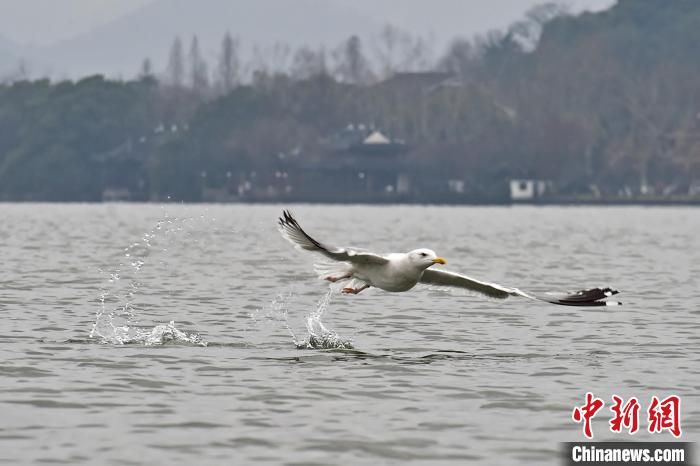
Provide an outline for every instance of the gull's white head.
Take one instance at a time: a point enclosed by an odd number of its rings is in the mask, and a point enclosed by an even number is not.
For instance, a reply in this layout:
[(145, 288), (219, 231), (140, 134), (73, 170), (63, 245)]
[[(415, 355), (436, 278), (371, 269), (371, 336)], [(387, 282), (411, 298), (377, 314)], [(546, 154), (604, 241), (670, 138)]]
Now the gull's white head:
[(445, 264), (448, 262), (443, 258), (437, 256), (435, 252), (429, 249), (417, 249), (408, 253), (408, 258), (410, 262), (420, 268), (426, 269), (436, 264)]

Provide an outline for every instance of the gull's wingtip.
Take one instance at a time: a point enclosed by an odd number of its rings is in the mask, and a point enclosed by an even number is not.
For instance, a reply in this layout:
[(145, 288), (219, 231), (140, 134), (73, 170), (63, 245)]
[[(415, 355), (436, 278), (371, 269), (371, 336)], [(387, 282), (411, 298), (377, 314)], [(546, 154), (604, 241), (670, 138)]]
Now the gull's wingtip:
[(290, 226), (291, 225), (292, 226), (296, 224), (296, 220), (295, 220), (293, 215), (290, 210), (286, 209), (285, 208), (282, 212), (282, 217), (281, 215), (278, 219), (278, 223), (280, 227)]
[[(606, 296), (607, 297), (611, 297), (620, 293), (620, 291), (615, 289), (610, 288), (608, 287), (609, 288), (604, 288), (603, 291)], [(623, 303), (619, 301), (605, 301), (605, 306), (610, 307), (618, 307), (623, 305)]]
[(608, 287), (598, 288), (587, 289), (560, 295), (553, 293), (548, 293), (545, 295), (535, 295), (534, 298), (554, 304), (569, 306), (583, 307), (596, 306), (621, 306), (622, 302), (604, 300), (620, 293), (619, 291)]
[(292, 222), (293, 218), (290, 213), (287, 209), (282, 211), (282, 215), (278, 218), (278, 222), (277, 226), (279, 231), (285, 239), (292, 240), (289, 236), (289, 229), (294, 227)]

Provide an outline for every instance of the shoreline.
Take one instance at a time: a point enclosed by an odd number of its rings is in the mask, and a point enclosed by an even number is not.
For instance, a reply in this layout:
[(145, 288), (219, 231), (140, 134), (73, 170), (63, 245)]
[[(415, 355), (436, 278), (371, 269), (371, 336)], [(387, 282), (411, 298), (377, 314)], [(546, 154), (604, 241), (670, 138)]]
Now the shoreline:
[(82, 200), (71, 201), (61, 200), (0, 200), (0, 205), (5, 204), (142, 204), (146, 205), (185, 204), (191, 205), (202, 204), (216, 205), (237, 204), (259, 205), (293, 204), (340, 205), (360, 205), (377, 206), (386, 205), (447, 206), (502, 207), (525, 206), (640, 206), (670, 207), (685, 206), (700, 206), (700, 198), (612, 198), (590, 199), (568, 198), (547, 198), (528, 200), (518, 200), (498, 201), (453, 199), (437, 198), (420, 200), (395, 198), (391, 199), (344, 199), (286, 198), (276, 198), (274, 199), (253, 199), (220, 201), (212, 200), (190, 201), (164, 200), (102, 200), (98, 201)]

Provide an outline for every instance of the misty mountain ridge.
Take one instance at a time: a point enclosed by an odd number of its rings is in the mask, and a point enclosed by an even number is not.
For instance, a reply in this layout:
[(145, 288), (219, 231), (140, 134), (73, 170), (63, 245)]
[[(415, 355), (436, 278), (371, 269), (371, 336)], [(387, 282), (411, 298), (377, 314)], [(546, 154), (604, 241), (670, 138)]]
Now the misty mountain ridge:
[[(389, 23), (414, 35), (431, 40), (433, 54), (440, 55), (452, 39), (495, 28), (503, 29), (511, 22), (521, 17), (532, 3), (519, 0), (491, 0), (488, 7), (475, 3), (466, 4), (460, 0), (439, 0), (437, 4), (418, 0), (402, 0), (399, 9), (395, 0), (205, 0), (197, 2), (189, 0), (154, 0), (141, 8), (72, 38), (45, 47), (22, 47), (16, 44), (4, 47), (0, 40), (0, 77), (16, 69), (20, 58), (27, 59), (33, 76), (72, 77), (101, 73), (108, 76), (128, 78), (136, 75), (143, 60), (149, 57), (157, 73), (165, 69), (169, 49), (175, 37), (180, 35), (186, 45), (194, 34), (198, 35), (203, 56), (212, 65), (217, 60), (223, 35), (228, 31), (241, 42), (241, 53), (247, 62), (255, 53), (255, 46), (270, 56), (274, 44), (283, 44), (290, 49), (306, 46), (330, 50), (352, 35), (357, 35), (368, 43), (367, 53), (372, 53), (370, 41), (377, 36), (384, 25)], [(595, 0), (599, 5), (613, 0)]]
[(351, 35), (370, 36), (379, 30), (381, 24), (337, 2), (322, 0), (296, 0), (292, 2), (282, 2), (275, 0), (208, 0), (204, 2), (194, 2), (187, 0), (157, 0), (146, 6), (82, 35), (30, 52), (29, 61), (45, 64), (52, 74), (76, 76), (101, 73), (110, 76), (130, 77), (136, 74), (142, 61), (146, 58), (151, 59), (157, 72), (165, 68), (169, 49), (175, 37), (180, 36), (186, 45), (195, 33), (199, 39), (204, 58), (211, 62), (216, 60), (224, 33), (229, 32), (241, 41), (242, 53), (251, 53), (254, 45), (270, 49), (274, 43), (283, 43), (294, 49), (306, 45), (313, 47), (333, 47)]

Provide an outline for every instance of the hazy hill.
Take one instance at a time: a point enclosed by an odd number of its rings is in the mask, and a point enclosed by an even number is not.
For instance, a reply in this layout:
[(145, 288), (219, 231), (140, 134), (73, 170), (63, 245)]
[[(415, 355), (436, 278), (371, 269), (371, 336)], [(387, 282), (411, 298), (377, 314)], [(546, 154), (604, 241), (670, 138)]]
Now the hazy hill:
[(194, 2), (189, 0), (157, 0), (152, 3), (115, 21), (75, 38), (61, 42), (44, 50), (41, 57), (56, 70), (70, 70), (70, 74), (102, 73), (129, 77), (136, 73), (142, 60), (147, 56), (153, 60), (156, 70), (164, 69), (169, 48), (175, 36), (179, 34), (187, 42), (193, 33), (198, 33), (205, 57), (214, 61), (222, 37), (227, 30), (241, 39), (245, 50), (249, 50), (254, 43), (271, 45), (276, 42), (284, 42), (293, 46), (330, 44), (334, 45), (353, 34), (369, 35), (379, 28), (377, 23), (345, 6), (325, 0), (301, 0), (289, 1), (267, 0), (210, 0)]
[[(32, 47), (0, 47), (0, 72), (7, 67), (16, 67), (17, 57), (27, 58), (35, 77), (47, 73), (55, 77), (78, 77), (86, 74), (103, 73), (109, 76), (131, 77), (136, 73), (144, 57), (152, 59), (156, 72), (164, 68), (169, 48), (175, 35), (180, 34), (187, 42), (192, 34), (198, 33), (205, 57), (211, 62), (216, 59), (222, 34), (228, 30), (241, 39), (244, 53), (251, 57), (253, 43), (264, 46), (281, 41), (293, 48), (303, 45), (333, 47), (354, 33), (369, 42), (387, 22), (413, 34), (433, 38), (433, 55), (440, 55), (455, 36), (469, 36), (496, 28), (501, 29), (522, 16), (537, 0), (492, 0), (488, 3), (441, 0), (430, 2), (421, 0), (280, 0), (152, 0), (130, 13), (96, 27), (90, 31), (42, 48)], [(598, 9), (608, 5), (614, 0), (569, 0), (574, 10), (589, 7)], [(79, 5), (75, 0), (64, 8)], [(51, 10), (41, 13), (51, 16)]]
[(545, 55), (557, 47), (582, 47), (589, 44), (591, 49), (596, 48), (598, 55), (609, 54), (622, 64), (632, 66), (647, 72), (652, 67), (671, 62), (690, 64), (700, 64), (700, 56), (696, 53), (698, 41), (700, 41), (700, 2), (693, 0), (619, 0), (615, 6), (603, 12), (582, 14), (578, 16), (558, 18), (550, 22), (544, 27), (538, 52)]

